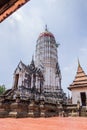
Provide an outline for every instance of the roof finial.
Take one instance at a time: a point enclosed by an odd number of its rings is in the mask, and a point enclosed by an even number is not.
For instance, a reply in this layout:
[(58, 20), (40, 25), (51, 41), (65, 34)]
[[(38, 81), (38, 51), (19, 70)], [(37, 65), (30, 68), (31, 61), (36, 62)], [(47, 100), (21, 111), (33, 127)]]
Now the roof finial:
[(47, 24), (45, 26), (45, 31), (48, 31)]
[(32, 56), (32, 61), (34, 61), (34, 53)]
[(80, 66), (80, 62), (78, 57), (78, 66)]
[(34, 64), (34, 53), (32, 56), (31, 64)]

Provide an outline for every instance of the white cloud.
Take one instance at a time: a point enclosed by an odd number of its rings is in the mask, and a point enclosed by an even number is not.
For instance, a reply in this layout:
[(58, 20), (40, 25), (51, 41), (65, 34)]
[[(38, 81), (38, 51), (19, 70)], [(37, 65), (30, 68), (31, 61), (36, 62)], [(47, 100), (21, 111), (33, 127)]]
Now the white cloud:
[(87, 48), (81, 48), (80, 51), (84, 53), (87, 53)]
[(48, 5), (53, 6), (53, 4), (55, 4), (59, 1), (57, 0), (45, 0), (45, 1)]

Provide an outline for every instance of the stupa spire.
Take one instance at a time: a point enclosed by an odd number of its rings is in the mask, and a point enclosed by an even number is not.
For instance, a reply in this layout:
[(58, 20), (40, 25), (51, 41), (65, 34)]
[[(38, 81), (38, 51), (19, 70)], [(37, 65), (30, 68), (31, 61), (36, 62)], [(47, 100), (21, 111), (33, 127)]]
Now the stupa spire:
[(45, 31), (48, 31), (48, 28), (46, 23), (45, 27)]

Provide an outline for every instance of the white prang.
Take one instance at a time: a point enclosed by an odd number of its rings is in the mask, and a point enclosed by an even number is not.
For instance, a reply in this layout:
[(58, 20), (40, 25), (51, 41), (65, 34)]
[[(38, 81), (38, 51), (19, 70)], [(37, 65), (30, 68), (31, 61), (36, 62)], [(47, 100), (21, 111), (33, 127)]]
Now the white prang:
[(46, 32), (41, 33), (37, 41), (36, 47), (35, 60), (35, 65), (41, 69), (42, 69), (44, 76), (44, 81), (45, 79), (44, 86), (45, 90), (48, 91), (53, 91), (51, 92), (58, 90), (62, 89), (61, 88), (61, 74), (58, 61), (58, 56), (57, 52), (58, 54), (57, 48), (58, 46), (54, 37), (52, 33), (48, 32), (47, 27), (45, 31)]

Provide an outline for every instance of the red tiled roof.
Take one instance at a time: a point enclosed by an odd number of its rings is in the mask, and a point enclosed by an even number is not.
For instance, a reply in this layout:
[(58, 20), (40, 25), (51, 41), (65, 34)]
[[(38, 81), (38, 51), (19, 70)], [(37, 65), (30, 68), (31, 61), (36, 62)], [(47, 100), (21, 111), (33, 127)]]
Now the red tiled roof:
[(46, 32), (41, 33), (39, 37), (40, 38), (44, 36), (49, 36), (54, 38), (53, 34), (50, 32), (44, 31)]

